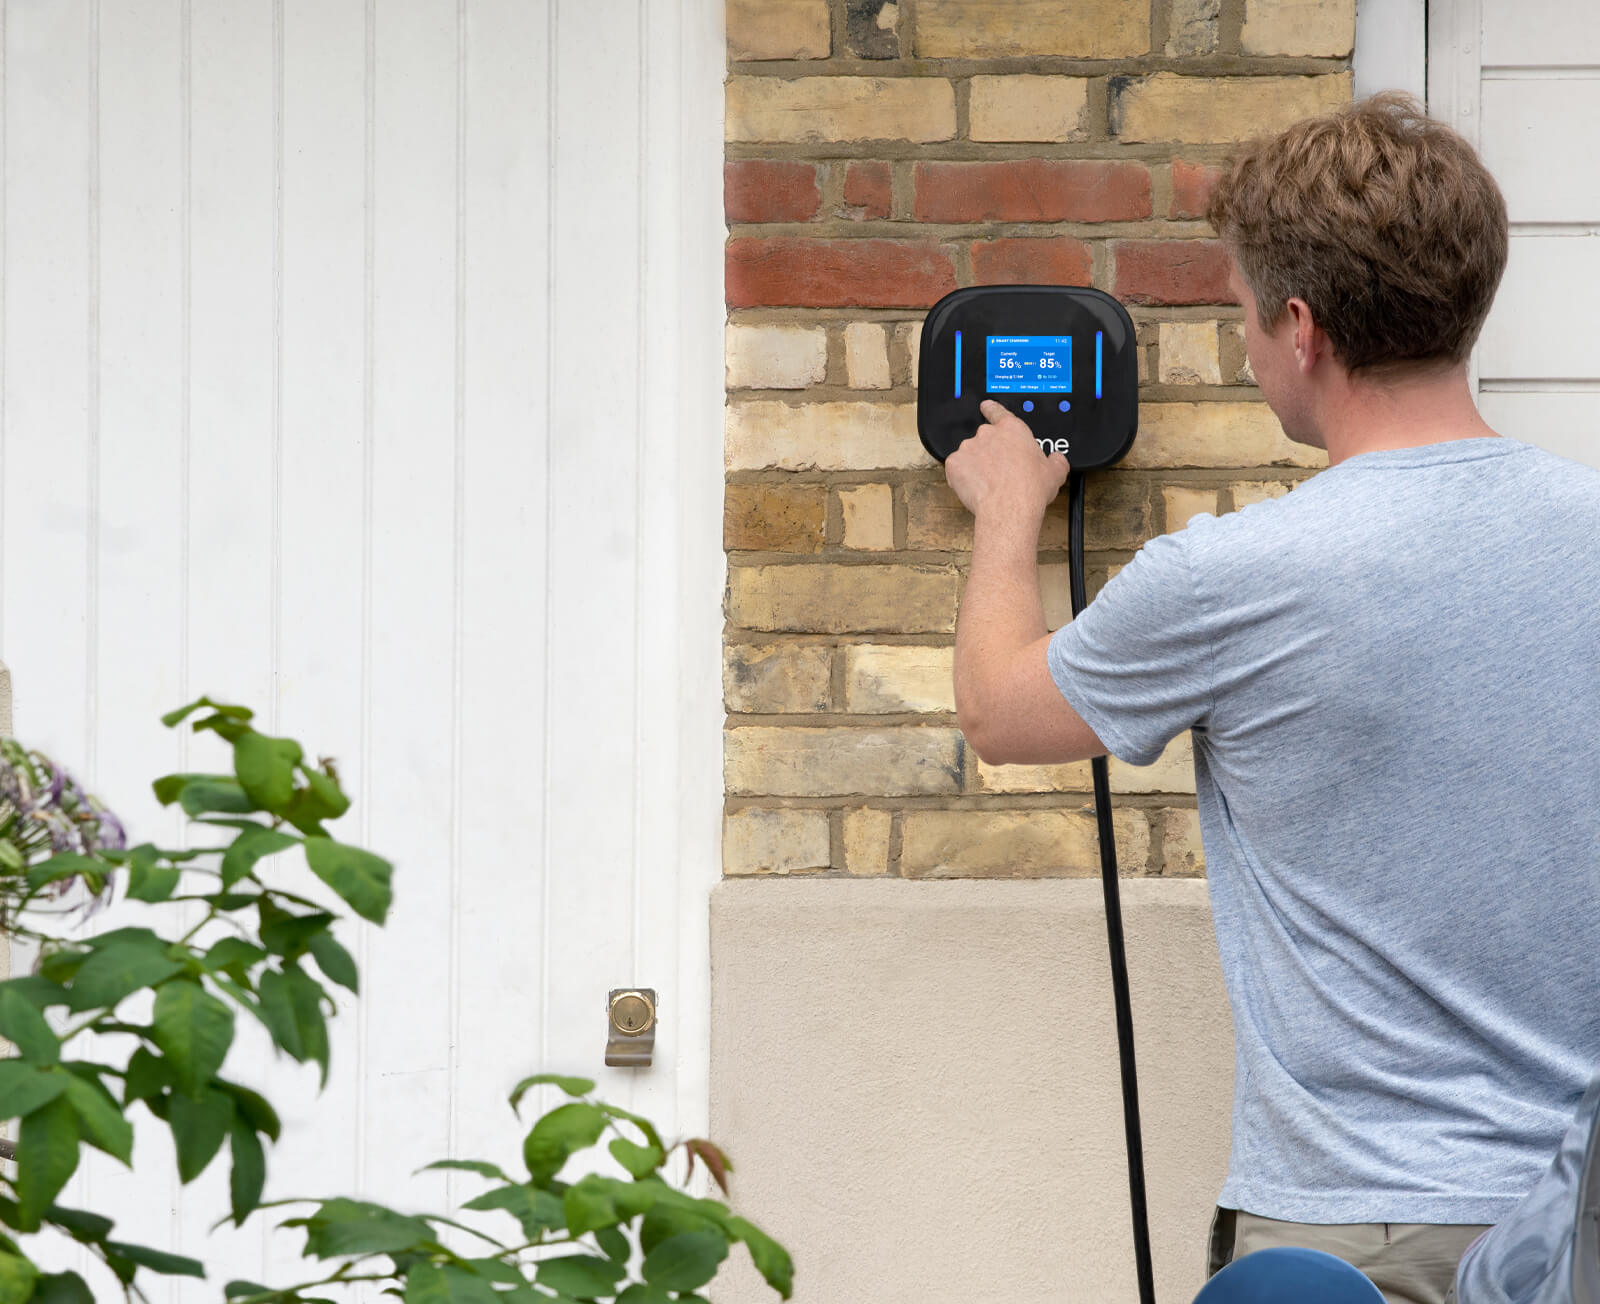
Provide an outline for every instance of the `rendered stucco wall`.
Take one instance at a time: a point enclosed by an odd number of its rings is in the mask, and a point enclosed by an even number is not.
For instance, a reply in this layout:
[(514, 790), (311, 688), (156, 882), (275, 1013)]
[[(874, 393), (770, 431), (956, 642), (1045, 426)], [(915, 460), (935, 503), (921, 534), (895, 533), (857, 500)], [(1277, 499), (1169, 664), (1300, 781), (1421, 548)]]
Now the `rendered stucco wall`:
[[(796, 1304), (1120, 1304), (1136, 1300), (1115, 1036), (1100, 884), (1084, 880), (984, 883), (793, 881), (725, 881), (713, 895), (712, 1133), (733, 1157), (735, 1206), (784, 1242), (796, 1257)], [(1133, 881), (1122, 883), (1140, 1077), (1157, 1295), (1164, 1300), (1189, 1300), (1202, 1283), (1205, 1233), (1226, 1166), (1232, 1081), (1232, 1035), (1203, 881)], [(739, 1255), (715, 1296), (716, 1304), (775, 1300)]]

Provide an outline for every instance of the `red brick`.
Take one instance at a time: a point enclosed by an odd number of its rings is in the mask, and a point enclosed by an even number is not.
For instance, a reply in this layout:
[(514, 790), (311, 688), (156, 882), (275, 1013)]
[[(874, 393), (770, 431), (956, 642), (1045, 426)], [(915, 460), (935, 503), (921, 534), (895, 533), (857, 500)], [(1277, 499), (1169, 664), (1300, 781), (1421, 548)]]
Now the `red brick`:
[(1089, 248), (1080, 241), (1064, 238), (1002, 238), (974, 244), (970, 247), (975, 284), (1025, 284), (1088, 285), (1093, 282)]
[(856, 240), (826, 240), (790, 237), (769, 239), (743, 238), (730, 241), (726, 247), (725, 278), (727, 306), (734, 308), (766, 306), (927, 308), (957, 286), (950, 249), (930, 241)]
[(847, 207), (858, 211), (848, 215), (861, 219), (884, 219), (890, 216), (892, 197), (891, 170), (887, 161), (852, 162), (847, 171), (844, 189), (844, 202)]
[(1176, 159), (1171, 168), (1172, 200), (1168, 215), (1173, 218), (1205, 218), (1210, 192), (1222, 173), (1220, 168)]
[(725, 214), (728, 223), (809, 221), (817, 215), (821, 200), (815, 166), (803, 163), (766, 160), (744, 160), (724, 163)]
[(1142, 219), (1152, 215), (1151, 185), (1148, 171), (1136, 162), (1021, 160), (989, 163), (922, 163), (915, 169), (915, 216), (918, 221), (947, 222), (992, 221), (1071, 221), (1092, 222)]
[(1126, 303), (1179, 305), (1190, 304), (1231, 304), (1236, 302), (1228, 286), (1230, 259), (1219, 241), (1112, 241), (1115, 268), (1112, 293)]

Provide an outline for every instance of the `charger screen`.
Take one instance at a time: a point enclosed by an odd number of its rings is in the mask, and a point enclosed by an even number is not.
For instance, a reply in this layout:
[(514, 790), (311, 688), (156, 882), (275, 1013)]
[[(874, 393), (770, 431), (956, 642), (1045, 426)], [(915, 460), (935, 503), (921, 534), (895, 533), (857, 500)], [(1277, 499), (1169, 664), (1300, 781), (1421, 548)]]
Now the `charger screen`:
[(991, 393), (1071, 393), (1072, 336), (1028, 336), (1006, 337), (988, 336), (987, 341), (987, 390)]

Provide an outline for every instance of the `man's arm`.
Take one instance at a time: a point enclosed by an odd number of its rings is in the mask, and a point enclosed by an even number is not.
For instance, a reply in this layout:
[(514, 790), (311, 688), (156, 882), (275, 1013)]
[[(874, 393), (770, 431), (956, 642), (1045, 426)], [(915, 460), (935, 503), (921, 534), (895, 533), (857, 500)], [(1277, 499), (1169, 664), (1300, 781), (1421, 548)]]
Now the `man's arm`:
[(1069, 467), (1061, 454), (1044, 455), (1022, 421), (992, 400), (982, 406), (989, 423), (961, 445), (945, 462), (949, 483), (975, 517), (972, 567), (958, 618), (955, 655), (955, 693), (959, 726), (980, 758), (989, 763), (1059, 763), (1103, 755), (1107, 748), (1060, 694), (1047, 666), (1048, 631), (1045, 625), (1037, 572), (1037, 547), (1044, 511), (1063, 485)]

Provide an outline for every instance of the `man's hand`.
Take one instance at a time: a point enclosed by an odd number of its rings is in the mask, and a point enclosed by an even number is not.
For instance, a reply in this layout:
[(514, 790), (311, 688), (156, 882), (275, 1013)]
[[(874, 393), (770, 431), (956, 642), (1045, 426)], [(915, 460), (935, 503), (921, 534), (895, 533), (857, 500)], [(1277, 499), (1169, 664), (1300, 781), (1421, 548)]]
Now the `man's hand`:
[(986, 400), (980, 407), (989, 424), (981, 425), (976, 435), (962, 442), (944, 463), (949, 484), (973, 516), (997, 510), (1024, 520), (1031, 514), (1041, 519), (1047, 506), (1058, 494), (1070, 471), (1066, 457), (1058, 452), (1046, 455), (1023, 421), (995, 400)]

